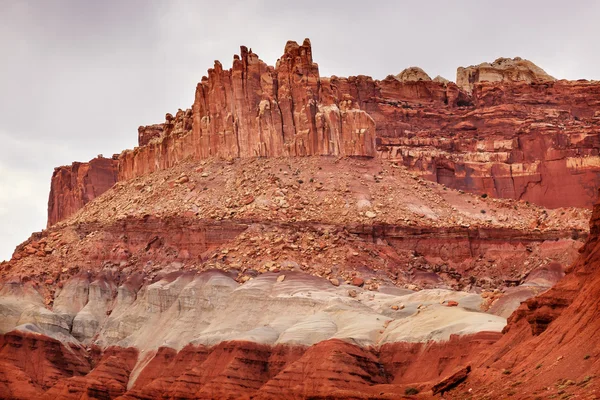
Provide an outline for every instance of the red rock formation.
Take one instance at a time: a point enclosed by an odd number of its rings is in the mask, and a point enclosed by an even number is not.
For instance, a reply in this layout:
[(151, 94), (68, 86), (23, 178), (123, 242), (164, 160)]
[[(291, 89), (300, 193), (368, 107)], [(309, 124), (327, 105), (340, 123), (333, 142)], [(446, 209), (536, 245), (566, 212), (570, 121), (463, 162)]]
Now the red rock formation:
[(597, 83), (560, 81), (541, 85), (522, 83), (476, 83), (473, 95), (467, 98), (474, 105), (451, 110), (432, 104), (410, 105), (394, 119), (387, 117), (392, 111), (388, 105), (381, 105), (377, 111), (369, 111), (377, 126), (378, 150), (383, 157), (398, 161), (427, 178), (454, 188), (492, 196), (525, 200), (551, 208), (568, 206), (591, 207), (596, 199), (596, 189), (599, 184), (598, 130), (600, 119), (594, 116), (600, 106), (600, 87)]
[[(531, 201), (550, 207), (592, 205), (600, 182), (600, 84), (551, 80), (529, 63), (503, 61), (465, 73), (460, 87), (453, 83), (427, 79), (418, 70), (377, 81), (365, 76), (322, 78), (313, 60), (309, 40), (300, 45), (290, 41), (276, 67), (269, 67), (244, 46), (228, 71), (218, 61), (198, 85), (192, 109), (166, 115), (166, 122), (138, 129), (139, 147), (112, 160), (100, 159), (55, 170), (49, 202), (49, 226), (65, 218), (108, 189), (118, 179), (122, 181), (169, 168), (187, 159), (299, 156), (380, 156), (447, 186), (495, 196)], [(591, 235), (578, 262), (554, 288), (520, 305), (502, 336), (481, 334), (438, 343), (397, 343), (370, 349), (338, 340), (323, 341), (311, 347), (271, 346), (248, 342), (223, 342), (211, 348), (188, 346), (180, 351), (165, 348), (139, 357), (136, 349), (87, 350), (38, 335), (9, 332), (0, 341), (0, 397), (13, 398), (157, 398), (398, 398), (410, 384), (421, 391), (459, 386), (453, 393), (463, 398), (475, 384), (474, 396), (493, 398), (527, 382), (524, 395), (546, 395), (550, 388), (593, 393), (600, 361), (598, 331), (600, 204), (592, 217)], [(573, 252), (576, 245), (569, 230), (529, 232), (457, 223), (459, 227), (437, 225), (366, 222), (312, 221), (300, 214), (311, 202), (299, 202), (306, 193), (297, 189), (283, 207), (261, 198), (264, 209), (252, 205), (259, 200), (248, 192), (241, 203), (237, 198), (203, 197), (194, 189), (202, 181), (202, 190), (223, 194), (225, 182), (194, 166), (201, 176), (164, 177), (165, 186), (185, 188), (185, 197), (173, 197), (151, 210), (159, 215), (131, 212), (142, 205), (144, 196), (114, 202), (109, 213), (119, 213), (118, 218), (102, 220), (105, 210), (93, 210), (90, 217), (51, 232), (38, 233), (17, 249), (14, 259), (0, 269), (2, 279), (28, 280), (39, 292), (39, 308), (50, 307), (58, 290), (75, 273), (88, 269), (123, 283), (135, 271), (129, 285), (136, 288), (170, 268), (186, 271), (217, 266), (246, 279), (256, 272), (242, 262), (263, 263), (259, 233), (279, 229), (280, 236), (267, 242), (263, 257), (312, 261), (303, 267), (322, 276), (313, 260), (320, 258), (342, 262), (335, 273), (361, 287), (377, 289), (371, 278), (393, 278), (393, 282), (447, 282), (464, 285), (466, 279), (520, 282), (525, 276), (521, 267), (530, 252), (537, 261), (550, 254)], [(153, 189), (163, 198), (170, 194), (157, 182), (137, 182), (134, 190), (146, 193)], [(253, 230), (253, 244), (244, 243), (246, 237), (221, 250), (245, 230)], [(159, 214), (174, 203), (188, 207), (179, 215)], [(364, 266), (375, 261), (385, 263), (376, 277)], [(219, 202), (207, 215), (201, 215), (202, 200)], [(310, 234), (310, 244), (298, 251), (301, 234)], [(103, 319), (114, 310), (96, 305)], [(261, 185), (262, 194), (283, 191)], [(230, 217), (250, 210), (247, 219)], [(85, 281), (83, 291), (99, 286)], [(544, 227), (543, 216), (531, 225)], [(109, 196), (115, 195), (127, 184), (120, 184)], [(467, 378), (466, 365), (474, 366)], [(310, 193), (323, 191), (323, 184)]]
[(93, 159), (87, 163), (80, 163), (76, 162), (69, 166), (58, 167), (54, 171), (51, 182), (51, 187), (48, 204), (48, 226), (51, 226), (57, 222), (66, 218), (81, 208), (90, 201), (103, 193), (115, 184), (117, 180), (118, 160), (99, 157)]
[[(67, 370), (45, 376), (45, 385), (38, 381), (40, 370), (28, 370), (23, 362), (10, 365), (3, 363), (0, 385), (0, 397), (10, 399), (25, 399), (33, 396), (46, 399), (58, 398), (71, 399), (96, 398), (141, 399), (160, 398), (199, 399), (300, 399), (326, 396), (331, 399), (364, 398), (375, 396), (379, 398), (397, 398), (409, 385), (427, 389), (430, 384), (451, 375), (481, 350), (493, 344), (498, 338), (498, 334), (482, 333), (460, 338), (453, 336), (449, 342), (424, 344), (420, 343), (411, 344), (405, 343), (387, 345), (378, 350), (361, 348), (353, 344), (337, 340), (328, 340), (310, 347), (278, 345), (273, 347), (249, 342), (225, 342), (211, 348), (187, 346), (179, 352), (164, 347), (139, 362), (137, 369), (132, 372), (138, 353), (133, 349), (110, 348), (96, 356), (95, 368), (71, 369), (81, 364), (71, 358), (61, 361)], [(69, 355), (69, 351), (57, 342), (57, 354)], [(20, 351), (18, 359), (22, 360), (33, 353)], [(126, 390), (131, 373), (132, 387)], [(53, 340), (41, 336), (42, 343)], [(46, 360), (50, 354), (41, 359)]]
[[(429, 80), (424, 72), (409, 68), (400, 80), (392, 76), (380, 81), (364, 76), (344, 78), (320, 76), (317, 64), (313, 62), (310, 41), (301, 44), (289, 41), (275, 67), (268, 66), (244, 46), (234, 58), (232, 69), (226, 70), (218, 60), (198, 85), (192, 109), (167, 115), (164, 123), (138, 128), (139, 147), (121, 154), (118, 161), (118, 180), (126, 180), (170, 167), (185, 159), (268, 157), (319, 155), (380, 157), (396, 161), (432, 180), (454, 188), (492, 196), (530, 201), (551, 208), (572, 206), (591, 207), (596, 199), (595, 188), (600, 185), (599, 131), (600, 127), (600, 83), (584, 81), (555, 81), (532, 63), (519, 59), (503, 59), (458, 71), (459, 85), (441, 80)], [(65, 218), (111, 185), (113, 166), (103, 166), (105, 173), (86, 179), (78, 164), (55, 171), (49, 205), (49, 225)]]
[[(375, 126), (369, 115), (344, 99), (323, 96), (318, 67), (312, 60), (312, 51), (309, 40), (305, 40), (302, 45), (289, 41), (275, 68), (268, 66), (246, 47), (242, 47), (240, 56), (235, 56), (231, 70), (224, 70), (220, 62), (216, 61), (214, 66), (197, 86), (195, 100), (191, 111), (179, 112), (175, 118), (166, 122), (163, 133), (159, 134), (161, 127), (156, 125), (140, 129), (140, 148), (121, 154), (120, 179), (127, 179), (162, 168), (166, 168), (187, 157), (198, 159), (213, 157), (229, 158), (322, 155), (361, 156), (375, 156), (374, 140)], [(148, 137), (161, 139), (150, 143)]]
[(109, 348), (104, 351), (100, 360), (86, 376), (77, 376), (60, 380), (40, 398), (49, 400), (56, 399), (65, 399), (74, 400), (91, 398), (100, 399), (113, 399), (125, 393), (126, 392), (130, 374), (137, 361), (137, 350), (130, 348), (126, 349), (120, 348)]
[[(595, 206), (590, 225), (592, 234), (581, 252), (581, 256), (568, 271), (567, 275), (551, 289), (535, 298), (525, 301), (510, 318), (503, 337), (493, 346), (488, 349), (483, 363), (476, 365), (466, 384), (455, 391), (456, 398), (463, 396), (468, 387), (476, 388), (470, 395), (476, 397), (496, 397), (500, 393), (519, 392), (519, 398), (548, 398), (562, 396), (566, 398), (575, 394), (582, 397), (596, 393), (600, 387), (597, 376), (600, 366), (600, 338), (597, 333), (599, 328), (598, 311), (600, 304), (600, 203)], [(512, 388), (519, 387), (516, 392)]]
[(156, 138), (160, 138), (164, 133), (164, 124), (154, 124), (156, 125), (142, 126), (138, 127), (138, 140), (139, 146), (145, 146), (152, 140)]
[(38, 398), (59, 380), (76, 376), (81, 376), (89, 373), (91, 369), (85, 350), (77, 346), (68, 348), (59, 341), (42, 335), (17, 332), (10, 332), (0, 336), (0, 398), (7, 399), (25, 399)]

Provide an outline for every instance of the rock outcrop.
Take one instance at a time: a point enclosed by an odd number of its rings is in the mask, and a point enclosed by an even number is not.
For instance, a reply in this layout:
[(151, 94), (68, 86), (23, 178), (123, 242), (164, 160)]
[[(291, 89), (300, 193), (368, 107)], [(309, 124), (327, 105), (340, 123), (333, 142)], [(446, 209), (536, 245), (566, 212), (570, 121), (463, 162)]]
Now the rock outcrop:
[[(304, 157), (189, 161), (116, 185), (78, 212), (18, 246), (12, 261), (1, 265), (0, 332), (10, 337), (34, 335), (82, 354), (81, 365), (70, 359), (57, 360), (65, 371), (78, 365), (82, 372), (57, 374), (44, 384), (21, 363), (6, 363), (0, 387), (0, 398), (63, 397), (144, 398), (162, 396), (185, 398), (278, 398), (282, 391), (300, 398), (323, 396), (342, 398), (354, 395), (396, 398), (411, 387), (426, 393), (432, 385), (453, 375), (468, 362), (478, 365), (485, 349), (500, 338), (508, 315), (525, 299), (546, 290), (562, 276), (563, 268), (577, 256), (590, 212), (576, 209), (548, 210), (522, 202), (486, 198), (452, 190), (424, 180), (393, 162), (377, 159)], [(34, 356), (43, 359), (51, 355), (6, 347), (6, 358)]]
[(465, 384), (458, 387), (455, 394), (457, 399), (467, 395), (477, 398), (488, 398), (511, 392), (520, 398), (588, 397), (593, 397), (600, 388), (597, 372), (600, 362), (598, 328), (598, 314), (600, 294), (600, 242), (598, 234), (600, 230), (600, 202), (595, 207), (590, 224), (591, 234), (578, 259), (568, 270), (567, 275), (551, 289), (522, 303), (509, 319), (502, 338), (487, 350), (482, 362), (473, 366), (473, 370)]
[(482, 63), (476, 66), (464, 67), (458, 67), (456, 82), (459, 87), (469, 93), (473, 91), (475, 83), (484, 82), (512, 82), (543, 83), (552, 82), (557, 79), (549, 75), (542, 69), (530, 61), (517, 57), (512, 59), (508, 58), (499, 58), (491, 63)]
[(431, 79), (427, 73), (418, 67), (409, 67), (404, 70), (395, 77), (402, 82), (425, 81), (431, 81)]
[(117, 182), (119, 161), (114, 158), (110, 159), (100, 156), (86, 163), (75, 162), (70, 166), (63, 166), (55, 169), (51, 180), (51, 186), (48, 204), (48, 227), (55, 223), (68, 217), (89, 202), (106, 191)]
[(354, 103), (332, 92), (332, 87), (321, 80), (317, 64), (313, 62), (310, 42), (306, 39), (302, 45), (292, 42), (287, 43), (283, 55), (278, 61), (276, 67), (267, 66), (255, 53), (245, 47), (241, 47), (241, 55), (235, 56), (232, 69), (225, 70), (220, 62), (216, 61), (214, 66), (197, 86), (195, 100), (191, 110), (177, 112), (175, 118), (167, 114), (167, 120), (162, 127), (158, 125), (139, 128), (140, 147), (132, 152), (124, 152), (120, 158), (120, 179), (129, 179), (159, 169), (167, 168), (186, 158), (202, 159), (217, 157), (226, 159), (237, 158), (324, 155), (375, 157), (375, 125), (371, 117)]
[[(267, 273), (240, 285), (227, 274), (216, 270), (200, 274), (172, 273), (139, 286), (126, 278), (105, 312), (90, 319), (88, 307), (99, 300), (91, 287), (101, 284), (111, 286), (106, 276), (88, 277), (89, 292), (78, 290), (84, 277), (76, 277), (55, 293), (54, 310), (46, 310), (41, 298), (28, 286), (12, 285), (10, 293), (4, 292), (0, 302), (0, 312), (16, 316), (0, 333), (0, 398), (26, 398), (32, 395), (42, 398), (85, 398), (86, 393), (105, 398), (147, 398), (167, 395), (182, 398), (238, 398), (243, 397), (280, 398), (283, 389), (287, 398), (327, 394), (344, 399), (348, 393), (400, 393), (405, 385), (438, 380), (460, 365), (469, 352), (487, 347), (498, 339), (505, 319), (478, 311), (484, 299), (481, 295), (445, 290), (379, 292), (355, 287), (357, 297), (348, 296), (349, 283), (336, 286), (327, 280), (296, 272), (286, 272), (285, 280), (277, 279), (282, 273)], [(83, 314), (92, 333), (78, 341), (74, 336), (76, 324)], [(64, 304), (82, 304), (87, 303), (73, 318), (64, 313)], [(440, 302), (455, 299), (461, 304), (450, 311)], [(402, 303), (402, 309), (389, 306)]]

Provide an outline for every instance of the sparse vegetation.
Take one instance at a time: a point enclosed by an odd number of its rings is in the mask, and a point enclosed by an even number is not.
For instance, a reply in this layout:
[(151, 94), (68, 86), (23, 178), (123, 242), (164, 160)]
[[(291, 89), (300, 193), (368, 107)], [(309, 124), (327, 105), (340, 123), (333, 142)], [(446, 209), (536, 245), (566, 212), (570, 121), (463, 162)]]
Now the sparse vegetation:
[(580, 382), (579, 382), (578, 386), (582, 386), (585, 385), (591, 381), (592, 377), (588, 375), (589, 376), (585, 376), (583, 380)]
[(419, 393), (419, 390), (417, 388), (413, 387), (409, 387), (405, 389), (405, 395), (415, 395)]

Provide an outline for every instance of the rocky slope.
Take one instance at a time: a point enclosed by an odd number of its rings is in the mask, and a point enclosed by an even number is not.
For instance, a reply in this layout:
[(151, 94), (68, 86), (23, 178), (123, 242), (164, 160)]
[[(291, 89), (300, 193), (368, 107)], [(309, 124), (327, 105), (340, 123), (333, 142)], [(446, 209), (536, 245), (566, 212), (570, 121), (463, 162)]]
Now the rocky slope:
[(598, 181), (598, 138), (600, 85), (596, 83), (556, 81), (527, 60), (505, 59), (458, 71), (458, 86), (413, 67), (379, 82), (367, 77), (321, 78), (308, 39), (301, 45), (289, 41), (276, 67), (269, 67), (244, 46), (228, 71), (218, 61), (197, 86), (193, 107), (167, 115), (165, 123), (139, 127), (139, 147), (108, 159), (100, 158), (54, 170), (47, 227), (18, 246), (11, 260), (0, 264), (0, 398), (135, 399), (168, 398), (326, 399), (423, 397), (477, 398), (594, 395), (596, 386), (595, 306), (588, 299), (597, 297), (595, 263), (600, 207), (590, 210)]
[(600, 390), (600, 361), (598, 329), (598, 305), (600, 282), (599, 257), (600, 203), (595, 206), (590, 224), (591, 235), (577, 260), (568, 270), (568, 274), (551, 289), (539, 296), (523, 302), (517, 311), (510, 317), (502, 339), (488, 349), (481, 362), (477, 364), (468, 380), (461, 384), (450, 398), (496, 398), (506, 393), (515, 398), (596, 398)]
[[(160, 396), (184, 398), (277, 398), (283, 392), (288, 398), (318, 396), (396, 398), (412, 386), (425, 392), (499, 339), (507, 318), (521, 301), (547, 290), (563, 276), (563, 270), (577, 257), (590, 213), (579, 208), (550, 210), (529, 204), (462, 193), (425, 180), (388, 160), (305, 157), (297, 158), (190, 161), (116, 185), (65, 220), (34, 236), (18, 247), (12, 260), (1, 267), (0, 310), (4, 316), (0, 329), (4, 335), (0, 353), (0, 395), (10, 398), (85, 398), (154, 398)], [(34, 358), (44, 365), (30, 370), (28, 360)]]

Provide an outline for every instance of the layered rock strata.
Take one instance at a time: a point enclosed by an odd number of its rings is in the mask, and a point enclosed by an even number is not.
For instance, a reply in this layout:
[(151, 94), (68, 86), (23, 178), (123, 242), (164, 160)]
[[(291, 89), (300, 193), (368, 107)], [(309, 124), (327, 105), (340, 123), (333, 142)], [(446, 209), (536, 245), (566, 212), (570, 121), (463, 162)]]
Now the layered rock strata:
[(471, 375), (464, 384), (460, 385), (451, 398), (462, 398), (466, 395), (476, 398), (494, 398), (510, 392), (516, 398), (542, 398), (571, 397), (594, 398), (600, 388), (598, 373), (600, 362), (598, 328), (598, 302), (600, 298), (600, 261), (599, 256), (600, 204), (596, 204), (590, 223), (591, 234), (579, 257), (569, 269), (567, 275), (552, 288), (544, 293), (522, 303), (509, 319), (501, 340), (487, 350), (482, 362), (474, 365)]
[[(228, 71), (218, 61), (197, 86), (194, 103), (190, 109), (167, 115), (164, 123), (140, 127), (138, 133), (139, 147), (117, 155), (118, 180), (125, 181), (157, 170), (169, 168), (186, 159), (269, 157), (309, 155), (379, 157), (396, 161), (430, 180), (455, 188), (496, 197), (526, 200), (551, 208), (573, 206), (591, 208), (596, 199), (596, 187), (600, 185), (599, 171), (600, 83), (584, 81), (556, 81), (529, 61), (520, 59), (500, 59), (493, 63), (459, 69), (456, 84), (441, 79), (431, 80), (421, 69), (409, 68), (397, 77), (391, 76), (381, 81), (365, 76), (344, 78), (320, 76), (317, 64), (313, 60), (310, 42), (306, 39), (302, 45), (289, 41), (275, 67), (268, 66), (244, 46)], [(61, 179), (53, 180), (49, 211), (49, 225), (59, 221), (84, 202), (72, 200)], [(106, 191), (106, 183), (93, 187), (96, 194)], [(80, 182), (76, 192), (84, 192), (84, 182)]]
[(412, 68), (378, 82), (368, 77), (321, 78), (308, 39), (301, 45), (290, 41), (276, 67), (269, 67), (245, 46), (228, 71), (218, 61), (197, 86), (193, 107), (167, 115), (164, 123), (138, 128), (139, 147), (108, 160), (100, 159), (55, 170), (50, 198), (49, 229), (35, 234), (17, 248), (12, 259), (0, 266), (0, 398), (256, 398), (397, 398), (419, 392), (424, 399), (439, 393), (450, 398), (593, 396), (598, 389), (596, 344), (597, 253), (600, 207), (594, 209), (589, 239), (585, 225), (598, 183), (598, 141), (600, 86), (594, 82), (556, 81), (526, 59), (502, 60), (458, 71), (457, 85)]
[[(124, 395), (134, 398), (170, 393), (181, 398), (237, 398), (241, 395), (280, 399), (282, 388), (287, 388), (285, 396), (293, 395), (303, 398), (315, 392), (344, 395), (378, 390), (377, 385), (392, 384), (391, 388), (380, 389), (391, 394), (399, 392), (404, 383), (411, 382), (423, 362), (414, 356), (415, 351), (426, 351), (434, 361), (444, 349), (451, 349), (458, 342), (476, 347), (496, 340), (505, 323), (504, 318), (480, 312), (484, 300), (480, 295), (444, 290), (374, 292), (348, 284), (336, 286), (327, 280), (293, 272), (264, 274), (241, 285), (223, 272), (213, 271), (200, 274), (168, 274), (152, 282), (133, 276), (118, 286), (107, 276), (72, 278), (56, 293), (52, 310), (45, 309), (42, 299), (30, 285), (7, 285), (1, 290), (0, 311), (9, 317), (2, 325), (3, 340), (0, 350), (4, 379), (0, 381), (0, 395), (4, 398), (23, 398), (32, 393), (48, 398), (66, 396), (81, 398), (87, 393), (104, 393), (106, 399)], [(437, 379), (460, 362), (465, 350), (455, 349), (440, 369), (420, 377), (421, 382)], [(22, 360), (35, 355), (44, 362), (33, 370)], [(347, 382), (334, 389), (331, 383), (340, 379)], [(312, 371), (310, 378), (298, 374), (307, 369)], [(319, 389), (309, 387), (312, 380), (319, 383)], [(25, 377), (26, 383), (15, 381), (16, 377)], [(100, 352), (95, 356), (90, 346)], [(157, 375), (157, 368), (167, 372)], [(497, 334), (477, 334), (484, 331)]]

